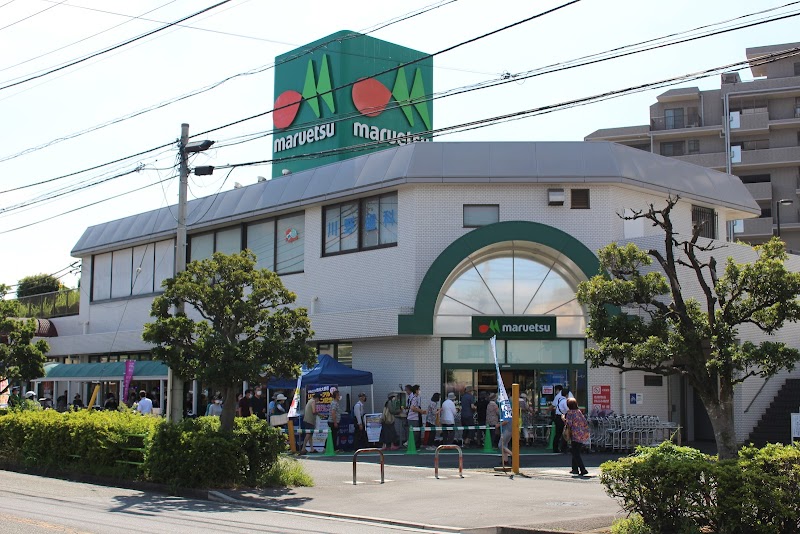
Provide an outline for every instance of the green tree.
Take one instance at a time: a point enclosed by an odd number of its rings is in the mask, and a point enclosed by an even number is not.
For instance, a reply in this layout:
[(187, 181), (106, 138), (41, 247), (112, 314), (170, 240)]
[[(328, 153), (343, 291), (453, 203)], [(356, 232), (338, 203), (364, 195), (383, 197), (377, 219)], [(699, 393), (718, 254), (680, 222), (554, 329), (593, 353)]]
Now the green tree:
[[(589, 309), (588, 335), (598, 346), (587, 350), (587, 358), (593, 367), (612, 366), (624, 371), (639, 370), (665, 375), (677, 374), (686, 377), (701, 399), (710, 418), (720, 458), (736, 458), (737, 452), (734, 424), (734, 390), (736, 385), (753, 376), (769, 377), (784, 369), (792, 369), (800, 357), (798, 350), (775, 341), (739, 342), (738, 330), (741, 325), (752, 325), (765, 334), (773, 334), (787, 322), (796, 322), (800, 316), (800, 274), (787, 271), (784, 264), (787, 257), (782, 240), (774, 239), (754, 248), (758, 257), (751, 263), (740, 264), (728, 258), (720, 277), (714, 253), (725, 246), (699, 237), (702, 227), (695, 226), (691, 236), (681, 235), (674, 228), (670, 215), (679, 198), (668, 198), (666, 208), (658, 210), (652, 205), (646, 210), (623, 217), (627, 220), (645, 219), (664, 233), (664, 249), (641, 250), (633, 244), (624, 245), (610, 244), (599, 251), (600, 266), (611, 276), (598, 275), (579, 285), (577, 299)], [(701, 299), (690, 298), (683, 286), (699, 286)], [(661, 270), (649, 267), (654, 259)]]
[[(314, 363), (315, 351), (306, 343), (311, 336), (310, 321), (305, 308), (290, 306), (296, 301), (296, 295), (286, 289), (277, 274), (264, 269), (255, 269), (255, 255), (248, 250), (228, 256), (217, 252), (209, 259), (188, 263), (187, 270), (164, 282), (164, 294), (154, 300), (150, 313), (156, 320), (145, 325), (142, 339), (157, 345), (153, 350), (154, 355), (165, 362), (180, 376), (220, 384), (224, 389), (224, 403), (221, 418), (221, 431), (232, 431), (236, 406), (235, 399), (243, 381), (254, 381), (265, 374), (269, 376), (297, 376), (301, 365)], [(182, 303), (186, 304), (187, 313), (178, 311)], [(200, 316), (199, 320), (192, 319), (189, 315)]]
[(62, 287), (62, 283), (55, 277), (51, 275), (42, 273), (25, 277), (18, 281), (16, 294), (18, 298), (52, 292), (58, 291)]
[(6, 388), (0, 389), (0, 393), (5, 393), (13, 382), (20, 381), (26, 381), (44, 376), (45, 353), (49, 350), (49, 346), (45, 340), (39, 340), (32, 344), (37, 328), (37, 321), (33, 319), (21, 319), (18, 301), (4, 299), (9, 290), (7, 286), (0, 284), (0, 379), (8, 380)]

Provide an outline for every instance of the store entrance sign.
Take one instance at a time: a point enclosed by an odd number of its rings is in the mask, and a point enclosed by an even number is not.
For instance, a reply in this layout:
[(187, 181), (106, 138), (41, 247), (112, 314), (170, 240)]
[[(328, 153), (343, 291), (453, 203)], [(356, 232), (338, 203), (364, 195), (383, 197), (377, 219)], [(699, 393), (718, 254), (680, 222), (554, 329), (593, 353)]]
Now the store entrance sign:
[(553, 339), (557, 337), (555, 316), (481, 316), (472, 316), (472, 336), (478, 338), (486, 338), (496, 335), (498, 339)]

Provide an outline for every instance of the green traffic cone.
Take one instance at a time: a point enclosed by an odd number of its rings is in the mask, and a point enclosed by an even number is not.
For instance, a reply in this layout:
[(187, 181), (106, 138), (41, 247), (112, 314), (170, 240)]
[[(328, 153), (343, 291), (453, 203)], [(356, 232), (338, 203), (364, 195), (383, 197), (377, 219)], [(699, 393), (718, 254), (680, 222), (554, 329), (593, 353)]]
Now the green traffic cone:
[(326, 445), (325, 446), (324, 456), (335, 456), (335, 452), (334, 447), (332, 433), (333, 435), (333, 430), (329, 429), (327, 433)]
[(485, 430), (485, 432), (483, 452), (493, 452), (492, 441), (492, 439), (490, 431), (488, 425)]
[(556, 431), (556, 425), (554, 421), (551, 426), (551, 427), (548, 444), (548, 448), (549, 450), (553, 450)]
[(414, 455), (418, 454), (415, 442), (414, 436), (414, 432), (412, 431), (413, 425), (409, 423), (409, 435), (407, 443), (407, 447), (406, 454), (410, 455)]

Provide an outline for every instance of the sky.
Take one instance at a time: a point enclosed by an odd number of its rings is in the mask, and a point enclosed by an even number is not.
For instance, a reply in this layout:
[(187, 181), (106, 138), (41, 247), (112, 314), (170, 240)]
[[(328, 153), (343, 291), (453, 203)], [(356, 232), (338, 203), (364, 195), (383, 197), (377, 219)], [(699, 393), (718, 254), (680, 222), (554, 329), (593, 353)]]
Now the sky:
[[(398, 19), (369, 35), (431, 54), (541, 13), (537, 18), (433, 57), (434, 93), (510, 76), (514, 82), (433, 101), (435, 129), (618, 90), (742, 61), (747, 47), (798, 42), (798, 16), (588, 65), (521, 80), (513, 75), (774, 8), (748, 20), (800, 13), (800, 3), (784, 1), (674, 0), (668, 3), (637, 0), (597, 0), (561, 1), (407, 0), (401, 3), (349, 0), (343, 2), (234, 0), (152, 35), (52, 73), (46, 72), (112, 47), (217, 4), (219, 0), (140, 0), (122, 3), (97, 0), (0, 0), (0, 283), (12, 286), (25, 275), (56, 273), (69, 288), (79, 281), (70, 252), (87, 227), (177, 203), (176, 148), (182, 122), (190, 125), (190, 135), (273, 109), (273, 62), (278, 55), (341, 30), (366, 32)], [(435, 141), (579, 141), (596, 129), (649, 123), (649, 107), (666, 88), (648, 90), (595, 103), (439, 137)], [(271, 158), (271, 136), (223, 147), (241, 136), (272, 130), (270, 114), (207, 135), (218, 146), (193, 158), (192, 166), (230, 164)], [(272, 174), (267, 164), (204, 176), (189, 176), (189, 198), (205, 197)], [(117, 120), (249, 70), (212, 90), (124, 120)], [(167, 148), (66, 178), (53, 179), (170, 143)], [(675, 86), (719, 89), (719, 74)], [(71, 188), (91, 185), (107, 177), (109, 181), (68, 193)], [(748, 68), (740, 71), (743, 80), (753, 79)]]

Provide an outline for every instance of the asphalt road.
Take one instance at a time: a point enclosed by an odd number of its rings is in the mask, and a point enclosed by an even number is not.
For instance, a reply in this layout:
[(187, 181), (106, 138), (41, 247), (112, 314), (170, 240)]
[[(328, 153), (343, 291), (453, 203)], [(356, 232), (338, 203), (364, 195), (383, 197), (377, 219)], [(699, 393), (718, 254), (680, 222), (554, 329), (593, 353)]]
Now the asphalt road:
[(0, 533), (43, 534), (65, 533), (69, 534), (150, 532), (193, 533), (202, 531), (220, 533), (258, 532), (269, 533), (302, 532), (341, 533), (419, 532), (409, 528), (343, 518), (321, 518), (295, 512), (265, 510), (239, 504), (230, 504), (173, 497), (139, 491), (72, 482), (4, 471), (0, 471), (0, 485), (2, 493), (0, 500)]

